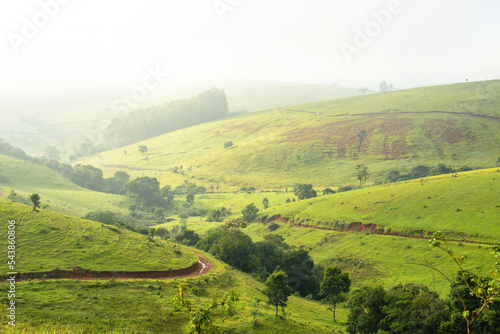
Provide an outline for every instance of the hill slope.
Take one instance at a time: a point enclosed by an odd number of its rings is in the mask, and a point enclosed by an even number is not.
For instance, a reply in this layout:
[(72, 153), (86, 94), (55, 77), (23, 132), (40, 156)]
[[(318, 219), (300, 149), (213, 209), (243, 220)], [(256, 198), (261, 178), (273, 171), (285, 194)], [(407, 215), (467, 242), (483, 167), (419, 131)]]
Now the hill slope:
[[(123, 229), (116, 228), (95, 222), (62, 215), (44, 210), (33, 212), (29, 206), (10, 202), (4, 199), (0, 199), (0, 213), (5, 220), (16, 220), (16, 271), (21, 273), (32, 272), (47, 272), (55, 269), (64, 270), (73, 270), (74, 266), (97, 271), (135, 271), (164, 270), (186, 268), (199, 261), (194, 252), (186, 247), (162, 241), (149, 242), (146, 236)], [(0, 231), (2, 249), (0, 255), (7, 259), (7, 228)], [(7, 261), (1, 265), (2, 273), (8, 272)], [(175, 249), (181, 250), (182, 254), (174, 254)]]
[(47, 207), (51, 210), (66, 214), (82, 216), (89, 212), (97, 209), (121, 212), (125, 210), (117, 205), (123, 201), (123, 196), (108, 194), (93, 191), (80, 187), (70, 181), (58, 173), (46, 167), (22, 160), (2, 155), (0, 155), (0, 192), (0, 197), (7, 197), (12, 189), (19, 195), (25, 197), (33, 193), (37, 193), (41, 196), (42, 202), (42, 207)]
[(350, 223), (358, 223), (371, 224), (370, 229), (384, 233), (390, 229), (395, 230), (432, 231), (441, 230), (468, 238), (500, 244), (500, 227), (497, 223), (500, 219), (500, 172), (496, 169), (483, 170), (435, 176), (426, 178), (370, 187), (308, 199), (275, 207), (262, 211), (262, 215), (274, 216), (278, 215), (301, 224), (316, 227), (347, 229)]
[[(249, 185), (264, 188), (276, 188), (306, 181), (317, 186), (339, 186), (355, 182), (354, 171), (356, 164), (365, 163), (373, 174), (371, 181), (380, 181), (390, 169), (406, 172), (412, 166), (423, 164), (432, 166), (441, 163), (458, 167), (464, 165), (490, 167), (495, 165), (500, 153), (500, 95), (486, 93), (500, 90), (500, 81), (490, 81), (421, 88), (283, 108), (234, 117), (189, 128), (141, 142), (150, 149), (145, 157), (136, 150), (139, 143), (84, 159), (82, 163), (88, 163), (103, 169), (109, 175), (123, 166), (132, 169), (131, 174), (135, 176), (148, 175), (157, 177), (163, 184), (179, 184), (185, 179), (196, 178), (206, 186), (221, 186), (236, 187)], [(184, 166), (183, 175), (172, 173), (173, 167)], [(225, 149), (223, 144), (231, 140), (234, 145)]]

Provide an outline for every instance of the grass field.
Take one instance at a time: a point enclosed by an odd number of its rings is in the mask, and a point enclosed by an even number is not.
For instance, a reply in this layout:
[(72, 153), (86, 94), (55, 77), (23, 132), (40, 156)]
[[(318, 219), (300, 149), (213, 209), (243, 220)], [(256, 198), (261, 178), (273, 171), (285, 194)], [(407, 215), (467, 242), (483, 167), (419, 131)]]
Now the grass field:
[(500, 243), (500, 227), (497, 223), (500, 219), (500, 174), (497, 168), (435, 176), (426, 178), (364, 188), (300, 201), (270, 208), (261, 212), (261, 215), (279, 215), (306, 225), (329, 227), (336, 227), (334, 222), (361, 222), (365, 224), (376, 224), (378, 228), (403, 230), (408, 229), (415, 230), (434, 231), (439, 230), (463, 236), (469, 239), (496, 243)]
[[(396, 284), (413, 282), (425, 285), (439, 293), (442, 297), (446, 297), (449, 290), (449, 283), (435, 273), (421, 265), (428, 261), (432, 263), (452, 277), (458, 269), (444, 253), (429, 246), (429, 240), (363, 233), (349, 232), (341, 232), (293, 227), (286, 223), (279, 223), (280, 227), (275, 232), (268, 232), (266, 224), (254, 223), (246, 228), (245, 232), (257, 241), (267, 234), (274, 233), (283, 236), (286, 243), (299, 247), (304, 247), (309, 251), (315, 262), (325, 266), (332, 265), (338, 265), (349, 273), (355, 287), (371, 285), (382, 285), (387, 288)], [(460, 255), (464, 254), (468, 256), (467, 267), (479, 273), (488, 274), (495, 259), (490, 255), (491, 251), (487, 245), (473, 244), (465, 244), (460, 246), (455, 242), (450, 242), (450, 246)]]
[[(279, 190), (299, 182), (311, 183), (318, 187), (337, 187), (356, 183), (354, 171), (357, 164), (366, 164), (372, 174), (371, 183), (381, 182), (389, 170), (396, 169), (402, 173), (419, 164), (431, 166), (442, 163), (456, 167), (467, 165), (474, 167), (493, 167), (500, 156), (500, 119), (498, 115), (500, 95), (493, 93), (500, 89), (500, 81), (491, 81), (430, 87), (376, 94), (289, 107), (230, 117), (225, 119), (188, 128), (84, 159), (80, 162), (102, 168), (108, 177), (118, 170), (125, 170), (135, 177), (147, 175), (158, 178), (162, 184), (176, 185), (188, 180), (210, 187), (232, 191), (244, 186), (253, 186), (260, 190)], [(145, 155), (138, 152), (137, 145), (146, 145), (149, 150)], [(225, 149), (223, 144), (230, 140), (235, 145)], [(174, 173), (173, 168), (183, 166), (179, 173)]]
[[(347, 311), (341, 307), (337, 311), (337, 322), (333, 323), (331, 313), (324, 305), (291, 295), (286, 311), (290, 316), (285, 320), (274, 317), (274, 307), (266, 304), (264, 295), (260, 292), (264, 286), (247, 275), (243, 274), (208, 256), (216, 267), (209, 272), (199, 276), (181, 279), (112, 281), (70, 281), (66, 280), (50, 281), (36, 280), (18, 283), (17, 289), (19, 293), (16, 297), (19, 319), (15, 331), (4, 329), (4, 333), (161, 333), (187, 333), (189, 318), (187, 312), (174, 305), (173, 298), (178, 292), (177, 288), (180, 283), (188, 284), (188, 296), (193, 300), (195, 307), (208, 304), (211, 295), (221, 296), (223, 292), (233, 289), (240, 296), (240, 300), (234, 307), (234, 312), (229, 312), (227, 306), (216, 309), (213, 313), (213, 323), (220, 333), (324, 333), (324, 332), (345, 333), (343, 326), (347, 319)], [(0, 285), (2, 296), (6, 295), (6, 285)]]
[[(123, 229), (112, 227), (99, 223), (59, 214), (44, 210), (33, 212), (31, 207), (0, 199), (0, 210), (4, 227), (0, 232), (0, 257), (7, 259), (7, 220), (16, 220), (16, 272), (46, 272), (57, 268), (61, 270), (73, 270), (74, 266), (97, 271), (138, 271), (179, 269), (188, 267), (199, 261), (193, 251), (183, 246), (163, 241), (157, 240), (150, 242), (146, 236)], [(10, 271), (7, 267), (7, 261), (4, 261), (0, 267), (3, 274)], [(174, 250), (180, 250), (182, 254), (174, 254)]]
[(78, 186), (67, 179), (58, 173), (46, 167), (22, 160), (2, 155), (0, 155), (0, 175), (4, 177), (7, 181), (0, 181), (0, 192), (4, 192), (1, 197), (7, 197), (12, 189), (20, 196), (26, 198), (33, 193), (38, 193), (41, 197), (41, 202), (42, 206), (54, 211), (70, 215), (83, 216), (89, 212), (94, 211), (98, 208), (102, 210), (108, 210), (116, 212), (126, 212), (120, 205), (124, 200), (123, 196), (95, 192)]

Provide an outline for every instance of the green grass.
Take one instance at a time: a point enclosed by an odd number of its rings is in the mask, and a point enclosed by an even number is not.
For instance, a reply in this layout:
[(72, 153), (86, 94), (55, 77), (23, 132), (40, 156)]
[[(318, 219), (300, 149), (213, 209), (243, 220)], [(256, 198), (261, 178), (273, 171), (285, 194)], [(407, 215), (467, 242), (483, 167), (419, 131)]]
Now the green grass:
[[(347, 318), (347, 311), (341, 307), (337, 312), (337, 323), (333, 323), (331, 313), (326, 307), (316, 302), (291, 296), (286, 311), (291, 315), (286, 321), (274, 317), (274, 308), (265, 303), (265, 296), (260, 292), (264, 286), (247, 275), (241, 273), (214, 259), (209, 257), (215, 265), (214, 269), (204, 275), (181, 279), (113, 281), (43, 281), (37, 280), (17, 283), (16, 305), (18, 310), (17, 331), (9, 331), (5, 333), (104, 333), (188, 333), (188, 313), (173, 304), (172, 298), (178, 293), (177, 286), (182, 283), (188, 284), (188, 296), (193, 300), (195, 307), (208, 304), (211, 295), (221, 296), (223, 292), (232, 289), (240, 295), (240, 300), (235, 306), (235, 315), (229, 315), (226, 306), (215, 310), (212, 314), (213, 323), (221, 333), (323, 333), (327, 331), (338, 333), (346, 333), (343, 327)], [(253, 316), (251, 312), (256, 310), (260, 313), (254, 317), (261, 324), (258, 328), (252, 325)], [(0, 300), (4, 302), (6, 285), (1, 285), (2, 296)], [(261, 300), (258, 307), (254, 306), (256, 296)]]
[[(319, 187), (336, 187), (356, 183), (354, 171), (357, 164), (365, 163), (372, 174), (371, 183), (381, 181), (389, 170), (395, 169), (404, 172), (419, 164), (433, 166), (441, 162), (452, 166), (490, 167), (495, 165), (500, 153), (500, 119), (469, 116), (465, 114), (482, 115), (497, 117), (500, 104), (500, 95), (491, 93), (500, 90), (500, 81), (491, 81), (430, 87), (369, 95), (289, 107), (236, 116), (184, 129), (84, 159), (80, 162), (102, 168), (108, 177), (118, 170), (125, 170), (134, 177), (149, 176), (158, 178), (162, 184), (176, 185), (189, 180), (205, 186), (232, 191), (243, 186), (253, 186), (260, 190), (279, 190), (299, 182), (307, 182)], [(149, 149), (146, 155), (139, 154), (137, 145), (146, 145)], [(183, 165), (182, 174), (173, 172), (173, 167)], [(226, 141), (232, 141), (234, 146), (226, 149), (222, 147)], [(441, 113), (435, 111), (459, 112), (463, 114)], [(363, 132), (367, 137), (361, 141)]]
[[(458, 269), (454, 263), (440, 250), (431, 248), (428, 240), (381, 235), (350, 232), (346, 233), (305, 228), (292, 227), (285, 223), (279, 223), (280, 227), (275, 232), (268, 232), (265, 224), (253, 223), (244, 230), (256, 241), (260, 240), (264, 235), (272, 233), (283, 236), (286, 243), (307, 249), (315, 262), (325, 266), (332, 265), (338, 265), (349, 273), (353, 281), (353, 287), (372, 285), (382, 285), (387, 288), (396, 284), (413, 282), (425, 285), (439, 293), (442, 297), (446, 297), (449, 290), (449, 283), (437, 274), (421, 265), (427, 261), (435, 265), (452, 277)], [(490, 254), (491, 250), (486, 245), (468, 244), (460, 246), (455, 242), (450, 242), (450, 246), (459, 254), (467, 254), (467, 267), (478, 273), (488, 274), (492, 268), (494, 259)]]
[(335, 222), (361, 222), (365, 224), (376, 224), (378, 228), (403, 230), (408, 229), (430, 231), (440, 230), (454, 233), (455, 238), (459, 235), (464, 235), (469, 239), (500, 243), (500, 227), (497, 223), (500, 218), (500, 174), (496, 168), (476, 171), (458, 173), (456, 178), (451, 174), (370, 187), (304, 200), (267, 209), (260, 215), (279, 215), (311, 226), (336, 227)]
[[(76, 266), (97, 271), (135, 271), (164, 270), (186, 268), (199, 261), (193, 251), (186, 247), (155, 239), (152, 243), (148, 240), (146, 236), (123, 229), (110, 228), (106, 225), (99, 223), (63, 215), (44, 210), (33, 212), (29, 206), (10, 202), (4, 199), (0, 199), (0, 212), (5, 226), (0, 231), (0, 258), (7, 259), (7, 220), (16, 220), (16, 272), (46, 272), (57, 268), (61, 270), (72, 270)], [(3, 274), (12, 270), (7, 269), (7, 260), (0, 266)], [(181, 251), (182, 255), (173, 254), (176, 249)]]
[(7, 197), (12, 189), (22, 197), (26, 198), (33, 193), (38, 193), (41, 197), (41, 206), (53, 211), (73, 215), (83, 216), (89, 212), (94, 211), (98, 208), (115, 212), (126, 212), (120, 205), (124, 202), (124, 197), (118, 195), (108, 194), (93, 191), (80, 187), (58, 173), (46, 167), (22, 160), (2, 155), (0, 155), (0, 175), (7, 179), (7, 182), (0, 182), (0, 192), (3, 192), (3, 197)]

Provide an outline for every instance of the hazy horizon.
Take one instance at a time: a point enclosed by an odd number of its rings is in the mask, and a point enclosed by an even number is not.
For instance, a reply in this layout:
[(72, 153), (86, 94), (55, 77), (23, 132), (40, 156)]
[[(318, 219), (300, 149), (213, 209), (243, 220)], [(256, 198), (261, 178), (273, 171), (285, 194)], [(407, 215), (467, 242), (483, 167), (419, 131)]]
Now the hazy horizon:
[(500, 71), (496, 63), (500, 56), (500, 46), (496, 41), (500, 27), (495, 15), (500, 11), (500, 2), (482, 1), (481, 6), (465, 1), (335, 1), (319, 1), (279, 0), (270, 3), (262, 0), (196, 0), (183, 2), (173, 1), (95, 1), (31, 0), (20, 2), (11, 2), (0, 5), (0, 19), (2, 30), (1, 76), (2, 104), (17, 107), (41, 101), (60, 101), (67, 98), (77, 103), (89, 96), (106, 96), (129, 91), (145, 82), (153, 89), (164, 85), (175, 86), (253, 81), (299, 82), (378, 90), (378, 85), (383, 79), (400, 89), (432, 85), (500, 78)]

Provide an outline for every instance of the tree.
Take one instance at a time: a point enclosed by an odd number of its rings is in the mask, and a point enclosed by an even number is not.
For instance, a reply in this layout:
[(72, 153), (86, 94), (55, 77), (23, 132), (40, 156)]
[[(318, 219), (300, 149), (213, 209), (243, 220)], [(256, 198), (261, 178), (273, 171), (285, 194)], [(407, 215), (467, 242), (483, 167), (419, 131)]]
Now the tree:
[(252, 222), (256, 219), (259, 209), (252, 203), (248, 205), (241, 211), (242, 215), (242, 220), (249, 223), (250, 222)]
[(381, 286), (373, 287), (369, 286), (355, 290), (351, 293), (347, 306), (349, 310), (347, 325), (347, 331), (351, 334), (361, 333), (366, 334), (377, 333), (378, 329), (378, 325), (384, 317), (383, 308), (386, 304), (386, 292)]
[(43, 152), (43, 156), (49, 159), (55, 160), (58, 161), (60, 160), (60, 153), (58, 149), (54, 146), (48, 146), (47, 148), (46, 146)]
[(366, 166), (362, 164), (358, 164), (356, 168), (356, 177), (360, 182), (360, 187), (363, 187), (366, 183), (366, 182), (369, 177), (368, 169), (367, 166)]
[(396, 170), (392, 170), (388, 172), (386, 176), (386, 180), (391, 183), (393, 183), (400, 179), (400, 172)]
[(292, 290), (288, 284), (288, 278), (285, 272), (281, 270), (277, 271), (274, 271), (267, 279), (265, 283), (265, 288), (263, 292), (268, 298), (268, 304), (276, 306), (276, 317), (278, 317), (278, 307), (282, 307), (284, 309), (287, 305), (288, 297), (292, 294)]
[(233, 146), (233, 142), (232, 141), (228, 141), (224, 143), (224, 147), (225, 149), (230, 147)]
[(158, 227), (157, 229), (156, 227), (155, 235), (161, 238), (161, 239), (166, 240), (170, 237), (170, 234), (168, 230), (164, 227)]
[(138, 204), (144, 207), (165, 207), (167, 203), (160, 195), (159, 181), (155, 178), (145, 177), (141, 177), (125, 183), (124, 188), (130, 198)]
[(218, 299), (212, 296), (212, 301), (208, 305), (202, 306), (198, 306), (198, 309), (195, 309), (188, 297), (187, 293), (188, 289), (184, 283), (178, 286), (179, 294), (174, 297), (174, 303), (179, 305), (185, 309), (190, 313), (190, 318), (192, 331), (189, 332), (195, 334), (208, 333), (212, 333), (213, 327), (211, 323), (211, 316), (210, 311), (220, 306), (227, 305), (230, 310), (233, 304), (239, 302), (239, 295), (232, 290), (225, 292), (223, 296)]
[(194, 246), (200, 239), (200, 237), (195, 231), (186, 229), (180, 234), (175, 237), (176, 241), (185, 245), (190, 246)]
[(194, 204), (195, 196), (195, 192), (190, 191), (190, 192), (187, 193), (186, 198), (186, 202), (190, 205), (188, 206), (192, 206)]
[(337, 303), (344, 302), (346, 298), (345, 299), (345, 294), (349, 292), (351, 281), (347, 273), (343, 273), (337, 265), (332, 267), (327, 267), (324, 272), (323, 279), (320, 285), (320, 296), (322, 296), (324, 301), (333, 306), (332, 310), (334, 322), (336, 322), (335, 316), (336, 308)]
[(359, 92), (363, 94), (364, 95), (368, 90), (368, 88), (367, 87), (364, 87), (360, 88)]
[(287, 274), (290, 287), (304, 297), (309, 294), (318, 295), (321, 277), (317, 278), (314, 275), (315, 266), (314, 261), (310, 256), (307, 250), (300, 248), (293, 248), (285, 250), (280, 263), (280, 267)]
[(262, 203), (264, 207), (264, 209), (267, 209), (269, 206), (269, 200), (266, 198), (264, 198), (262, 202)]
[[(466, 257), (464, 256), (457, 257), (449, 247), (443, 234), (437, 231), (431, 241), (431, 246), (438, 248), (445, 252), (459, 268), (460, 279), (466, 286), (465, 292), (460, 290), (448, 276), (442, 271), (428, 262), (424, 265), (437, 272), (450, 283), (453, 290), (462, 305), (463, 311), (463, 317), (466, 319), (467, 333), (471, 334), (474, 325), (484, 311), (494, 303), (496, 297), (500, 296), (500, 280), (497, 276), (500, 271), (500, 265), (496, 262), (496, 267), (492, 274), (492, 277), (480, 276), (469, 272), (463, 268)], [(466, 299), (467, 293), (477, 299), (475, 305), (468, 304)], [(500, 257), (500, 247), (493, 247), (496, 257)]]
[(388, 87), (388, 85), (386, 81), (384, 79), (380, 84), (379, 86), (380, 92), (386, 92)]
[(33, 194), (29, 196), (29, 197), (33, 204), (33, 211), (38, 211), (37, 208), (39, 208), (40, 204), (40, 199), (42, 198), (38, 195), (40, 194), (33, 193)]
[(148, 147), (144, 145), (139, 145), (138, 147), (138, 151), (143, 154), (144, 154), (148, 151)]
[[(409, 283), (404, 285), (399, 284), (390, 288), (387, 292), (385, 300), (386, 304), (383, 308), (384, 317), (377, 326), (384, 333), (401, 333), (424, 334), (434, 334), (441, 333), (440, 329), (441, 323), (445, 320), (448, 313), (444, 301), (439, 299), (439, 295), (435, 292), (430, 290), (425, 286), (413, 283)], [(450, 333), (459, 334), (453, 331)]]
[(294, 189), (294, 193), (298, 198), (298, 200), (306, 199), (310, 198), (317, 197), (317, 192), (313, 189), (311, 184), (295, 184)]
[[(223, 230), (211, 241), (213, 242), (209, 249), (210, 252), (218, 258), (232, 266), (233, 266), (245, 272), (251, 272), (251, 266), (256, 264), (251, 262), (254, 261), (253, 256), (255, 252), (252, 240), (249, 236), (237, 228), (231, 228), (228, 230)], [(209, 241), (205, 246), (208, 246)]]
[(330, 188), (325, 188), (323, 191), (323, 195), (334, 194), (337, 192), (335, 191)]

